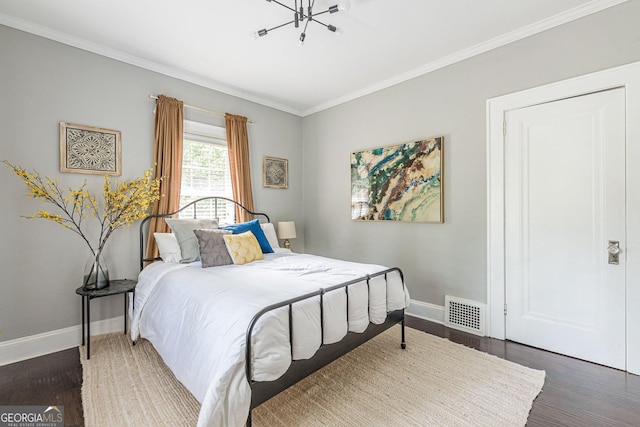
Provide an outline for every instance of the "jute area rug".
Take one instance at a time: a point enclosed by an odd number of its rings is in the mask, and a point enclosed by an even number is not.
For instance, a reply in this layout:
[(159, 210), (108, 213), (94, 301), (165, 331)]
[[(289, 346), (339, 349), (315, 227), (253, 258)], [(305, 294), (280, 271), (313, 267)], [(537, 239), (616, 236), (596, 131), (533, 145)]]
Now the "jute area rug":
[[(525, 426), (533, 401), (542, 389), (546, 372), (530, 369), (407, 327), (407, 350), (400, 349), (399, 342), (400, 331), (397, 325), (253, 410), (253, 426), (492, 426)], [(86, 426), (196, 426), (200, 406), (196, 399), (178, 382), (148, 341), (142, 339), (133, 347), (124, 334), (110, 334), (92, 339), (92, 358), (87, 362), (84, 348), (80, 351), (83, 373), (82, 399)]]

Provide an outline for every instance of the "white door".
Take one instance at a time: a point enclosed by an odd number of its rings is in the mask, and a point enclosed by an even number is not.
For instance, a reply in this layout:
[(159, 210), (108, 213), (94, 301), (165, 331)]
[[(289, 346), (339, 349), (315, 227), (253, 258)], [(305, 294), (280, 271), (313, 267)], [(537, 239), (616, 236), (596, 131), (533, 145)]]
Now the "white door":
[[(506, 337), (511, 340), (625, 370), (625, 89), (614, 89), (510, 111), (506, 114), (505, 161), (505, 217)], [(619, 242), (618, 264), (610, 264), (608, 248), (617, 245), (608, 241)]]

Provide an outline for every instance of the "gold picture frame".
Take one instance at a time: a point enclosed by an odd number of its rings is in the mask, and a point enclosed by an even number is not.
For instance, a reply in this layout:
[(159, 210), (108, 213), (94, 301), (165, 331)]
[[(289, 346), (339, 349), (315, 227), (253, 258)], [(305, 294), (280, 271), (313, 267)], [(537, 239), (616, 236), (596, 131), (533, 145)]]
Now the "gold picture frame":
[(288, 189), (288, 159), (264, 156), (263, 161), (263, 187), (269, 188)]
[(444, 136), (439, 136), (416, 141), (358, 151), (351, 153), (351, 219), (358, 221), (390, 221), (436, 223), (444, 223), (443, 180), (444, 159), (443, 154)]
[(121, 176), (121, 131), (60, 122), (60, 171), (66, 173), (76, 173)]

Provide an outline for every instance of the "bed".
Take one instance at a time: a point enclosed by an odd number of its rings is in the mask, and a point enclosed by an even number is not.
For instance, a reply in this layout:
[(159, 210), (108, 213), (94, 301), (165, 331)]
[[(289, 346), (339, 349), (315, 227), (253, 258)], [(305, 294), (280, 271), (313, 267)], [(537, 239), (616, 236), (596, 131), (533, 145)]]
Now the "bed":
[[(233, 200), (219, 197), (208, 197), (190, 203), (177, 212), (192, 211), (194, 220), (204, 211), (214, 217), (234, 217), (229, 212), (240, 208), (257, 218), (260, 227), (273, 243), (272, 252), (262, 254), (263, 259), (239, 265), (229, 264), (208, 267), (208, 258), (189, 262), (144, 258), (148, 222), (152, 217), (171, 218), (178, 212), (145, 218), (140, 225), (140, 250), (141, 270), (130, 312), (132, 341), (142, 338), (149, 340), (176, 377), (202, 403), (198, 426), (251, 426), (251, 410), (288, 387), (395, 324), (401, 324), (400, 346), (405, 349), (404, 310), (408, 305), (409, 295), (400, 269), (345, 261), (305, 254), (299, 254), (279, 248), (267, 214), (250, 212)], [(197, 208), (202, 203), (210, 203), (207, 209)], [(236, 225), (241, 229), (249, 222)]]

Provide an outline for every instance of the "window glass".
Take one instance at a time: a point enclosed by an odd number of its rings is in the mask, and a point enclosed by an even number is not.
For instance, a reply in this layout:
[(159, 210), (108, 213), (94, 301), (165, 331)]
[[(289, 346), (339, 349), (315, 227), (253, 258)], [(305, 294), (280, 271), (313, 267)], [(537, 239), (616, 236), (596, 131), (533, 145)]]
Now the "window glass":
[[(193, 122), (185, 121), (183, 144), (183, 155), (180, 206), (184, 206), (194, 200), (209, 196), (233, 197), (232, 192), (230, 172), (224, 128)], [(196, 214), (198, 218), (218, 218), (221, 224), (234, 223), (234, 210), (232, 205), (224, 202), (216, 205), (212, 202), (198, 204), (198, 210)], [(188, 209), (180, 213), (180, 217), (189, 218), (194, 216), (193, 209)]]

